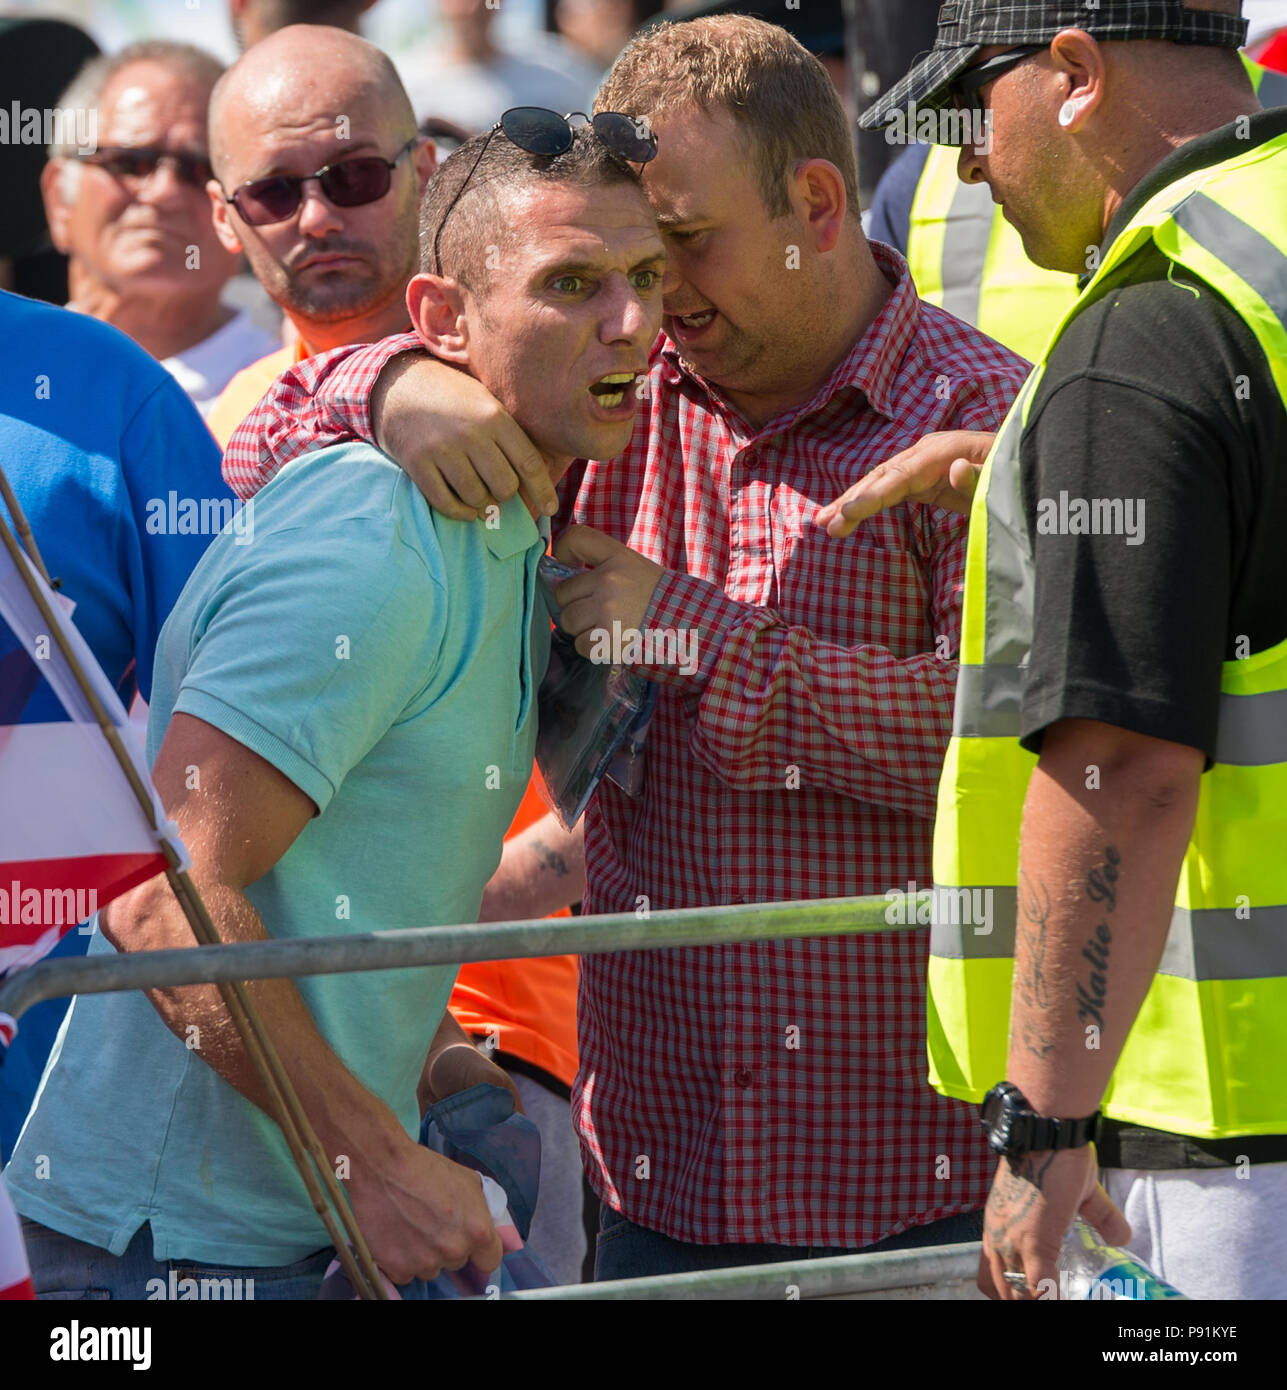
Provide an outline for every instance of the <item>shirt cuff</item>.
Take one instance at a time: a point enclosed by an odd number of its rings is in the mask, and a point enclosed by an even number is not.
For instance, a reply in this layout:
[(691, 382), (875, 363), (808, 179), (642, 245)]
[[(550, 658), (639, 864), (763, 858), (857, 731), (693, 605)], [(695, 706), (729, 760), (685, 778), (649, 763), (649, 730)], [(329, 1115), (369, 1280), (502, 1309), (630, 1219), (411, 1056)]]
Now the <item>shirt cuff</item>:
[(644, 620), (644, 659), (631, 663), (641, 674), (661, 684), (689, 690), (702, 690), (712, 677), (724, 643), (734, 630), (748, 625), (748, 620), (763, 618), (762, 626), (770, 626), (775, 620), (771, 614), (736, 601), (713, 584), (684, 573), (667, 571), (655, 589)]
[(171, 713), (183, 713), (201, 719), (268, 762), (314, 802), (319, 814), (324, 811), (337, 789), (330, 779), (275, 734), (216, 696), (186, 685), (181, 690)]

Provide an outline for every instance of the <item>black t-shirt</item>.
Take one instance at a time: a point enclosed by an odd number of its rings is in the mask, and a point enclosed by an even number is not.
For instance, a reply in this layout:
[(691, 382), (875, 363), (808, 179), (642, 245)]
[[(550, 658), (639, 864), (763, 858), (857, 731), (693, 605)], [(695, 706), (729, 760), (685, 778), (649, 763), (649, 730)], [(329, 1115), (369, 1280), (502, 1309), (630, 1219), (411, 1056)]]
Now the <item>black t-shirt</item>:
[[(1251, 655), (1287, 638), (1287, 414), (1259, 342), (1229, 303), (1203, 282), (1174, 266), (1151, 244), (1112, 274), (1061, 335), (1037, 390), (1020, 446), (1023, 491), (1036, 562), (1033, 645), (1022, 707), (1022, 745), (1036, 753), (1046, 726), (1065, 718), (1088, 718), (1199, 749), (1214, 758), (1221, 662)], [(1126, 201), (1109, 230), (1105, 247), (1152, 194), (1192, 168), (1217, 163), (1287, 131), (1287, 110), (1254, 115), (1242, 140), (1236, 122), (1186, 145), (1155, 168)]]

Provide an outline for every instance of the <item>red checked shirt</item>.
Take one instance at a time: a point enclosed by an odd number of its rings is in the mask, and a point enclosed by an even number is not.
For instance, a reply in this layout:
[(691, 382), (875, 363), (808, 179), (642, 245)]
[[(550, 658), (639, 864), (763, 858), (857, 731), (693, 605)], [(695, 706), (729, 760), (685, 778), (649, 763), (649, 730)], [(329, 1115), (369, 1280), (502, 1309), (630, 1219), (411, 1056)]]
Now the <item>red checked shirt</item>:
[[(872, 467), (935, 429), (997, 429), (1027, 372), (1022, 360), (948, 314), (919, 301), (902, 257), (873, 242), (879, 264), (896, 287), (884, 310), (809, 401), (757, 429), (685, 365), (664, 335), (654, 348), (642, 418), (621, 458), (575, 465), (560, 485), (565, 516), (601, 529), (664, 567), (645, 626), (695, 635), (697, 670), (643, 665), (663, 688), (647, 739), (645, 788), (636, 800), (605, 782), (586, 815), (587, 911), (597, 913), (873, 894), (931, 883), (931, 833), (937, 782), (950, 730), (958, 648), (966, 518), (908, 503), (863, 523), (852, 538), (832, 541), (810, 518)], [(591, 1181), (602, 1199), (633, 1221), (684, 1241), (855, 1247), (984, 1204), (991, 1165), (972, 1107), (938, 1096), (925, 1081), (927, 928), (890, 933), (582, 957), (578, 1018), (581, 1064), (572, 1104)], [(353, 435), (370, 438), (369, 390), (385, 361), (417, 340), (405, 337), (316, 359), (289, 372), (231, 441), (224, 475), (243, 497), (295, 453)]]

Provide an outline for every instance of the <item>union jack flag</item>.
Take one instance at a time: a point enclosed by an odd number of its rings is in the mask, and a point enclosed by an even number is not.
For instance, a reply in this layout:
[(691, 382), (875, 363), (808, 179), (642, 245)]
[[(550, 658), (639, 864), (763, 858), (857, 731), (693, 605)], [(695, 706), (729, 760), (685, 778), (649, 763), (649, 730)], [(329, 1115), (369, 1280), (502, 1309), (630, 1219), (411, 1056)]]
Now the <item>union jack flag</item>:
[[(168, 838), (186, 868), (181, 841), (166, 817), (148, 775), (135, 727), (68, 615), (67, 605), (45, 584), (25, 556), (18, 560), (0, 547), (0, 979), (47, 954), (63, 935), (112, 899), (166, 868), (160, 837)], [(0, 1180), (0, 1299), (34, 1297), (17, 1215)], [(78, 681), (60, 639), (73, 654), (119, 737), (150, 800), (150, 820), (99, 726), (89, 698)], [(14, 1019), (0, 1012), (0, 1059), (18, 1029)], [(52, 621), (43, 615), (31, 587), (44, 595)]]

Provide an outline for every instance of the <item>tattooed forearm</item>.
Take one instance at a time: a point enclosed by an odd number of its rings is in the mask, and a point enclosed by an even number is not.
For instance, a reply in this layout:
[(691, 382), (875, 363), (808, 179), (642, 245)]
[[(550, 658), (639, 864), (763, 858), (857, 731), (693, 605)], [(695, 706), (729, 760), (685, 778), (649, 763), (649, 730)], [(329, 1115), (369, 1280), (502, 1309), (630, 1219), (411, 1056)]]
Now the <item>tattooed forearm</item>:
[(538, 858), (543, 868), (547, 869), (558, 876), (567, 876), (569, 870), (565, 859), (541, 840), (537, 839), (532, 842), (531, 849)]
[(1019, 979), (1019, 986), (1026, 1000), (1038, 1009), (1045, 1010), (1049, 1005), (1044, 969), (1045, 958), (1048, 944), (1048, 921), (1051, 910), (1050, 895), (1044, 884), (1033, 880), (1027, 873), (1020, 871), (1019, 900), (1020, 929), (1025, 943), (1028, 968), (1026, 976)]
[[(1103, 1028), (1103, 1009), (1107, 995), (1108, 969), (1112, 933), (1107, 921), (1101, 919), (1081, 955), (1091, 966), (1088, 981), (1077, 981), (1077, 1013), (1080, 1020)], [(1121, 859), (1115, 848), (1110, 845), (1105, 848), (1104, 863), (1090, 872), (1086, 879), (1086, 894), (1092, 901), (1104, 904), (1106, 915), (1114, 910), (1116, 902), (1116, 887)]]
[[(1051, 909), (1049, 894), (1044, 885), (1032, 879), (1021, 870), (1018, 899), (1020, 939), (1023, 945), (1022, 964), (1017, 962), (1015, 985), (1017, 996), (1027, 1010), (1045, 1011), (1049, 1007), (1048, 991), (1044, 971), (1048, 940), (1048, 921)], [(1028, 1053), (1039, 1058), (1047, 1056), (1054, 1048), (1054, 1042), (1042, 1037), (1030, 1020), (1020, 1024), (1016, 1032), (1012, 1032), (1012, 1042), (1017, 1040)]]

